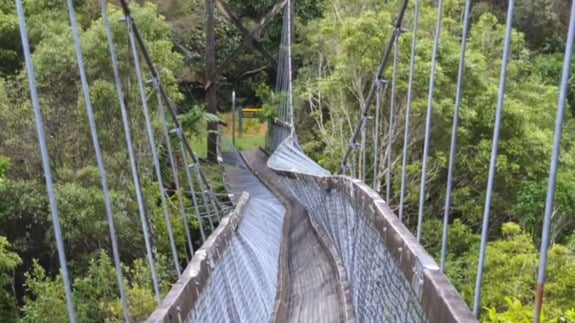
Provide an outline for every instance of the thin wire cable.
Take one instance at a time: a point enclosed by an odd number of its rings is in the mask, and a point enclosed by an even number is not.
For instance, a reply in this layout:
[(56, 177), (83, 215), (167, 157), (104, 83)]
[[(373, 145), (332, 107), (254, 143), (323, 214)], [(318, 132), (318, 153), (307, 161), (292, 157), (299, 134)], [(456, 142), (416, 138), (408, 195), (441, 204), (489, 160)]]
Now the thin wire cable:
[(416, 0), (415, 5), (414, 21), (412, 43), (411, 49), (410, 68), (408, 86), (407, 100), (405, 120), (404, 141), (402, 159), (401, 187), (400, 190), (399, 221), (403, 221), (404, 206), (405, 202), (406, 180), (407, 165), (408, 153), (410, 120), (412, 101), (413, 81), (414, 77), (416, 56), (417, 40), (417, 35), (419, 19), (420, 0)]
[(360, 178), (364, 183), (366, 179), (366, 172), (367, 158), (366, 154), (367, 154), (366, 150), (367, 142), (367, 122), (369, 118), (369, 116), (362, 118), (361, 135), (360, 151), (360, 155), (358, 156), (360, 160), (359, 163), (361, 166), (360, 174)]
[(375, 122), (373, 134), (374, 148), (373, 174), (373, 189), (379, 193), (379, 178), (378, 174), (379, 154), (379, 140), (380, 120), (381, 116), (382, 96), (382, 85), (383, 81), (380, 77), (376, 82), (376, 105)]
[(151, 273), (154, 291), (157, 302), (160, 303), (161, 297), (159, 286), (159, 281), (155, 265), (147, 220), (147, 210), (145, 206), (145, 201), (141, 185), (133, 144), (132, 136), (129, 121), (129, 117), (124, 99), (124, 95), (120, 76), (115, 47), (107, 10), (107, 5), (105, 0), (100, 0), (104, 22), (106, 30), (111, 60), (113, 69), (115, 86), (119, 101), (126, 142), (132, 175), (136, 191), (137, 201), (144, 238), (146, 251)]
[[(362, 118), (367, 117), (372, 103), (375, 98), (376, 84), (377, 79), (381, 78), (387, 67), (391, 53), (396, 32), (401, 29), (401, 26), (409, 0), (404, 0), (398, 12), (397, 18), (394, 23), (394, 30), (389, 40), (375, 75), (374, 81), (370, 88), (370, 91), (362, 107)], [(354, 145), (357, 141), (362, 125), (360, 121), (354, 129), (350, 143), (345, 153), (341, 163), (340, 169), (338, 173), (339, 174), (343, 173), (347, 167), (347, 162), (354, 149)]]
[(159, 92), (159, 80), (155, 77), (153, 80), (154, 90), (155, 91), (158, 104), (158, 111), (161, 121), (169, 157), (170, 168), (171, 168), (177, 196), (179, 209), (182, 219), (184, 225), (187, 242), (191, 257), (194, 253), (194, 250), (192, 242), (192, 238), (190, 233), (189, 224), (185, 210), (180, 181), (179, 174), (174, 156), (174, 153), (165, 116), (163, 101)]
[(396, 104), (396, 92), (397, 70), (399, 51), (399, 36), (401, 35), (401, 31), (397, 31), (394, 47), (394, 56), (392, 76), (392, 82), (391, 97), (388, 135), (387, 156), (386, 188), (386, 202), (389, 204), (391, 200), (391, 195), (392, 165), (392, 157), (394, 121)]
[[(204, 203), (206, 210), (208, 214), (215, 214), (217, 218), (217, 215), (218, 217), (221, 210), (221, 206), (217, 209), (214, 208), (213, 211), (210, 211), (210, 207), (209, 205), (213, 203), (213, 199), (210, 200), (212, 201), (208, 201), (209, 197), (209, 193), (203, 185), (202, 180), (198, 180), (199, 184), (200, 190), (202, 194), (202, 199)], [(215, 228), (212, 218), (212, 216), (210, 215), (208, 219), (212, 232)], [(200, 172), (200, 167), (199, 162), (195, 162), (193, 166), (196, 172)]]
[(421, 178), (420, 188), (419, 205), (417, 227), (417, 233), (416, 237), (418, 242), (421, 241), (422, 228), (424, 211), (424, 207), (426, 188), (427, 169), (429, 150), (429, 144), (431, 133), (431, 128), (433, 104), (433, 94), (435, 85), (435, 81), (437, 61), (437, 55), (440, 39), (443, 11), (443, 0), (438, 0), (438, 9), (434, 44), (432, 56), (432, 62), (429, 85), (428, 102), (426, 117), (426, 121), (424, 143), (424, 147)]
[(35, 75), (30, 49), (26, 23), (24, 10), (21, 0), (15, 0), (19, 22), (19, 26), (29, 85), (31, 99), (34, 111), (37, 131), (42, 160), (42, 164), (45, 175), (45, 179), (55, 236), (60, 265), (62, 272), (63, 283), (65, 291), (69, 318), (72, 323), (76, 323), (76, 315), (66, 258), (64, 245), (61, 228), (55, 191), (50, 166), (49, 154), (44, 129), (44, 124), (36, 86)]
[[(197, 165), (195, 170), (200, 182), (201, 187), (206, 188), (201, 190), (207, 195), (210, 200), (210, 203), (217, 213), (220, 209), (219, 203), (213, 192), (205, 175), (200, 169), (198, 160), (186, 138), (182, 136), (180, 138), (182, 141), (186, 152), (189, 153), (192, 159), (193, 163)], [(136, 24), (132, 26), (136, 41), (138, 44), (145, 62), (148, 67), (153, 78), (158, 78), (159, 74), (156, 69), (150, 56), (147, 48), (140, 34)], [(175, 128), (180, 129), (182, 128), (176, 114), (176, 109), (173, 102), (171, 101), (163, 87), (162, 83), (160, 81), (159, 88), (162, 98), (166, 104), (168, 111), (175, 126)], [(131, 16), (131, 11), (126, 0), (120, 0), (120, 4), (125, 16)]]
[(352, 157), (351, 160), (351, 177), (353, 178), (357, 178), (358, 169), (357, 168), (358, 161), (357, 146), (357, 142), (354, 142), (355, 147), (353, 152), (354, 152)]
[(295, 115), (293, 102), (292, 73), (293, 73), (292, 66), (292, 55), (291, 48), (292, 38), (291, 31), (292, 25), (291, 21), (292, 17), (292, 4), (291, 0), (287, 0), (286, 8), (287, 12), (287, 42), (288, 70), (288, 99), (290, 118), (291, 129), (290, 130), (290, 135), (293, 137), (295, 133)]
[(455, 109), (453, 118), (451, 144), (449, 160), (447, 185), (446, 192), (446, 197), (444, 209), (443, 230), (442, 237), (441, 260), (440, 270), (444, 274), (447, 254), (447, 244), (449, 220), (453, 182), (453, 176), (454, 172), (457, 147), (457, 140), (459, 116), (463, 92), (463, 85), (465, 65), (465, 57), (467, 42), (467, 35), (469, 31), (470, 23), (470, 13), (472, 0), (467, 0), (466, 2), (464, 16), (464, 25), (462, 33), (461, 46), (461, 51), (459, 64), (457, 84), (455, 104)]
[(488, 234), (489, 219), (492, 199), (492, 195), (497, 163), (497, 159), (500, 131), (506, 85), (507, 68), (509, 59), (513, 16), (514, 0), (509, 0), (507, 16), (506, 29), (504, 44), (504, 48), (502, 60), (500, 80), (493, 140), (488, 180), (484, 210), (482, 228), (481, 242), (475, 289), (473, 311), (474, 315), (478, 317), (480, 309), (481, 290), (483, 274), (483, 270)]
[[(189, 167), (193, 168), (196, 172), (199, 168), (199, 163), (195, 157), (195, 155), (192, 156), (195, 161), (193, 164), (188, 164), (188, 159), (184, 150), (182, 155), (186, 166), (186, 171), (189, 172)], [(211, 214), (209, 204), (205, 197), (205, 193), (204, 189), (201, 185), (201, 180), (198, 180), (200, 188), (200, 191), (205, 210)], [(197, 201), (195, 195), (196, 195), (194, 187), (193, 178), (195, 177), (189, 177), (190, 181), (190, 186), (192, 190), (195, 205), (197, 205)], [(180, 139), (180, 145), (181, 149), (185, 149), (184, 148), (183, 130), (178, 131), (178, 135)], [(210, 226), (210, 228), (213, 232), (214, 228), (213, 222), (210, 215), (208, 219)], [(201, 211), (197, 215), (201, 226)]]
[(285, 121), (289, 125), (291, 125), (291, 114), (289, 110), (290, 80), (290, 48), (290, 40), (291, 34), (290, 25), (291, 11), (286, 1), (286, 5), (283, 17), (282, 30), (282, 46), (283, 48), (280, 59), (282, 60), (282, 69), (278, 73), (278, 77), (280, 80), (280, 91), (287, 93), (287, 97), (281, 95), (281, 99), (279, 103), (280, 115), (280, 120)]
[(385, 100), (385, 96), (387, 92), (388, 81), (380, 78), (377, 82), (379, 82), (379, 93), (376, 93), (376, 127), (375, 125), (373, 134), (374, 140), (374, 158), (373, 169), (374, 183), (373, 181), (374, 189), (379, 193), (380, 191), (379, 165), (380, 163), (379, 158), (384, 156), (380, 156), (379, 131), (381, 127), (381, 120), (382, 116), (381, 112), (382, 104)]
[(575, 36), (575, 0), (572, 5), (563, 66), (562, 75), (556, 120), (553, 149), (550, 168), (542, 232), (542, 240), (540, 250), (540, 263), (538, 271), (538, 276), (534, 322), (539, 323), (543, 304), (544, 286), (546, 278), (546, 270), (549, 244), (550, 242), (549, 234), (554, 206), (554, 199), (561, 144), (562, 132), (569, 82), (571, 65), (571, 61), (573, 53), (573, 44)]
[(117, 277), (124, 317), (127, 323), (131, 320), (129, 312), (129, 308), (127, 296), (125, 290), (124, 282), (116, 233), (113, 216), (112, 206), (104, 163), (95, 121), (88, 82), (82, 55), (81, 44), (76, 21), (76, 16), (72, 0), (67, 0), (67, 5), (75, 48), (77, 61), (81, 82), (85, 105), (89, 122), (91, 135), (101, 180), (102, 190), (104, 197), (104, 201), (112, 249), (113, 259)]
[(147, 133), (157, 179), (160, 191), (163, 212), (166, 223), (170, 245), (174, 262), (174, 266), (179, 278), (181, 273), (177, 249), (174, 237), (173, 231), (165, 190), (163, 183), (160, 165), (158, 155), (156, 149), (156, 145), (147, 103), (146, 98), (146, 91), (144, 87), (144, 82), (136, 45), (133, 32), (133, 18), (130, 16), (126, 17), (127, 21), (129, 40), (132, 53), (132, 57), (136, 73), (138, 86), (145, 120)]
[(200, 215), (199, 207), (194, 186), (193, 179), (189, 169), (190, 165), (188, 163), (187, 155), (185, 151), (184, 146), (180, 139), (180, 151), (182, 152), (182, 156), (185, 167), (184, 167), (187, 180), (190, 191), (196, 218), (197, 218), (198, 223), (202, 239), (202, 243), (206, 241), (206, 236), (205, 231), (203, 225), (203, 221)]

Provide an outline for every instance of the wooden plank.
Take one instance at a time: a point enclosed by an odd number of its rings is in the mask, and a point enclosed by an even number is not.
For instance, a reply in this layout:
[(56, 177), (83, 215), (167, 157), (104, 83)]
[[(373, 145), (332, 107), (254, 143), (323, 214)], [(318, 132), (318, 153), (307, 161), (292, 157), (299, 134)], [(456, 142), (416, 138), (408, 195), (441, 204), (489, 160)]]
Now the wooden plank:
[[(266, 165), (266, 156), (260, 151), (248, 151), (242, 153), (251, 170), (282, 202), (286, 207), (286, 223), (289, 227), (283, 243), (287, 243), (287, 247), (280, 256), (287, 258), (287, 268), (281, 268), (285, 273), (287, 291), (277, 290), (282, 297), (272, 320), (276, 322), (315, 322), (319, 323), (354, 322), (354, 318), (346, 316), (348, 304), (341, 285), (346, 278), (339, 276), (335, 258), (312, 224), (306, 209), (283, 183), (282, 178)], [(279, 286), (284, 285), (280, 282)]]

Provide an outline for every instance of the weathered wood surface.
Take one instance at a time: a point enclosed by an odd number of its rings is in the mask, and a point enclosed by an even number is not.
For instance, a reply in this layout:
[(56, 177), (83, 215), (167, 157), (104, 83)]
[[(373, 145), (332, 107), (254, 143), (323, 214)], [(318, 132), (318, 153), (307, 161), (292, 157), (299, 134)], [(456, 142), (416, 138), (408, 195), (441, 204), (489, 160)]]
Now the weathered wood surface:
[(350, 302), (346, 301), (345, 283), (336, 263), (336, 258), (314, 227), (305, 208), (298, 201), (288, 188), (283, 184), (282, 178), (266, 166), (266, 157), (261, 151), (250, 151), (242, 154), (250, 167), (263, 183), (279, 197), (286, 207), (286, 217), (282, 252), (280, 256), (280, 272), (278, 280), (278, 293), (275, 316), (272, 320), (276, 322), (313, 322), (324, 323), (353, 321), (349, 314), (354, 311), (349, 310)]

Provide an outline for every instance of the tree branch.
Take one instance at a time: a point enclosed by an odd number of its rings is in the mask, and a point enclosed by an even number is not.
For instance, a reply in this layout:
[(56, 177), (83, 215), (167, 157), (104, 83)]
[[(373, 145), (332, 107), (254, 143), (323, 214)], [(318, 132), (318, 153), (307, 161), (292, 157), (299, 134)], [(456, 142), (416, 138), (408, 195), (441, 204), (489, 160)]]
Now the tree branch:
[(245, 50), (250, 43), (253, 43), (254, 47), (264, 56), (270, 66), (275, 69), (277, 65), (277, 61), (273, 57), (256, 38), (262, 31), (282, 9), (285, 6), (286, 0), (281, 1), (272, 7), (268, 13), (262, 18), (255, 29), (251, 32), (246, 28), (243, 25), (238, 17), (233, 14), (221, 0), (216, 0), (215, 2), (216, 6), (228, 20), (230, 20), (240, 31), (244, 36), (244, 38), (238, 47), (232, 52), (215, 72), (208, 77), (205, 89), (208, 89), (223, 70)]

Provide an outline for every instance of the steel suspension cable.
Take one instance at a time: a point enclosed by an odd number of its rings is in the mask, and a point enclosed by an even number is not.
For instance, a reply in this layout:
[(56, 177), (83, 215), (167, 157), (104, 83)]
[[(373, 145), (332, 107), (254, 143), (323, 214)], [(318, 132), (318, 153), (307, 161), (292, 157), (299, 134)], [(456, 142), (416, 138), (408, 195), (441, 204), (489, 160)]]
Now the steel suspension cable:
[[(182, 140), (179, 140), (181, 153), (182, 151), (182, 156), (185, 167), (184, 166), (186, 176), (190, 190), (191, 196), (192, 201), (199, 227), (202, 239), (202, 243), (206, 241), (206, 236), (201, 215), (199, 208), (199, 204), (197, 200), (195, 189), (193, 181), (193, 177), (190, 172), (190, 166), (191, 166), (188, 162), (188, 160)], [(178, 134), (176, 135), (180, 136), (179, 132), (177, 128)], [(211, 229), (213, 230), (213, 225)]]
[(569, 82), (571, 65), (571, 61), (573, 53), (573, 44), (575, 37), (575, 1), (573, 1), (571, 7), (569, 28), (568, 30), (566, 47), (564, 57), (564, 61), (558, 101), (558, 105), (554, 135), (554, 141), (548, 183), (548, 187), (544, 215), (542, 233), (542, 240), (540, 248), (540, 262), (538, 274), (534, 322), (539, 323), (543, 304), (544, 286), (546, 278), (546, 270), (549, 244), (550, 240), (549, 233), (553, 214), (557, 172), (558, 171), (562, 132)]
[[(195, 159), (196, 161), (191, 164), (188, 164), (188, 160), (187, 155), (185, 152), (184, 141), (183, 137), (184, 135), (183, 129), (179, 128), (177, 130), (177, 134), (180, 140), (180, 147), (184, 153), (182, 154), (184, 161), (186, 165), (186, 171), (189, 172), (189, 168), (193, 168), (197, 172), (199, 168), (199, 163), (197, 159)], [(214, 227), (211, 215), (213, 211), (210, 211), (210, 207), (208, 202), (205, 197), (205, 193), (204, 189), (201, 185), (201, 180), (198, 180), (200, 188), (200, 192), (205, 209), (205, 213), (209, 214), (210, 216), (207, 217), (210, 225), (210, 229), (213, 231), (215, 227)], [(190, 186), (192, 190), (193, 198), (195, 205), (197, 205), (196, 194), (194, 188), (193, 177), (188, 176), (190, 180)], [(201, 224), (202, 212), (198, 212), (197, 217)]]
[(174, 236), (167, 200), (160, 167), (159, 160), (156, 148), (155, 136), (153, 131), (147, 102), (146, 91), (144, 87), (143, 73), (140, 64), (133, 31), (133, 22), (132, 17), (126, 17), (127, 21), (129, 41), (132, 53), (132, 57), (136, 74), (138, 87), (145, 120), (146, 128), (154, 165), (156, 175), (160, 191), (162, 208), (167, 227), (168, 235), (174, 263), (174, 266), (179, 278), (181, 274), (181, 270), (179, 262), (177, 249)]
[(359, 172), (360, 176), (359, 178), (365, 183), (366, 177), (367, 155), (366, 149), (367, 143), (367, 125), (368, 119), (371, 117), (367, 117), (362, 119), (361, 124), (362, 122), (361, 129), (361, 139), (360, 148), (359, 163), (361, 167), (361, 169)]
[(426, 121), (424, 141), (424, 146), (420, 190), (418, 215), (417, 228), (416, 238), (419, 243), (421, 240), (423, 219), (426, 188), (428, 158), (429, 152), (429, 145), (431, 133), (431, 127), (433, 104), (433, 98), (435, 83), (437, 60), (437, 54), (440, 38), (443, 14), (443, 0), (438, 0), (438, 9), (435, 34), (434, 45), (432, 55), (432, 62), (429, 85), (428, 99), (428, 103), (426, 115)]
[(25, 17), (24, 9), (22, 4), (22, 0), (15, 0), (16, 6), (22, 45), (30, 90), (30, 95), (35, 116), (36, 127), (41, 154), (42, 160), (42, 165), (45, 176), (45, 180), (48, 196), (56, 243), (59, 260), (66, 297), (69, 318), (72, 323), (76, 323), (76, 315), (70, 279), (68, 270), (62, 233), (59, 216), (56, 195), (50, 165), (50, 160), (44, 128), (44, 123), (36, 85), (34, 69), (31, 54)]
[(295, 133), (295, 112), (294, 112), (292, 80), (293, 76), (292, 63), (292, 47), (291, 49), (292, 41), (292, 4), (292, 0), (287, 0), (286, 8), (287, 12), (287, 48), (288, 80), (288, 105), (289, 113), (291, 128), (291, 136), (293, 137)]
[[(209, 216), (207, 216), (210, 227), (212, 231), (216, 228), (215, 227), (212, 219), (212, 215), (218, 215), (222, 209), (221, 206), (216, 210), (217, 209), (210, 210), (210, 204), (211, 204), (206, 197), (207, 197), (209, 193), (203, 185), (201, 180), (198, 180), (203, 203), (204, 203), (205, 209), (205, 213)], [(198, 173), (200, 168), (199, 161), (196, 161), (193, 165), (194, 170)], [(182, 135), (183, 137), (183, 133), (182, 131)]]
[(485, 202), (482, 227), (480, 251), (475, 287), (473, 311), (474, 315), (478, 317), (480, 309), (481, 290), (483, 275), (483, 270), (488, 234), (489, 219), (491, 206), (493, 189), (497, 163), (497, 159), (500, 131), (506, 85), (507, 68), (510, 54), (513, 14), (514, 4), (514, 0), (509, 0), (507, 16), (505, 38), (501, 69), (497, 107), (491, 156)]
[(279, 125), (289, 127), (291, 135), (292, 116), (290, 108), (294, 106), (291, 101), (292, 97), (291, 84), (292, 73), (291, 60), (291, 2), (288, 4), (286, 0), (286, 5), (284, 9), (284, 13), (282, 19), (282, 28), (281, 43), (276, 81), (276, 92), (280, 92), (280, 99), (278, 103), (278, 116), (275, 121), (279, 121)]
[(356, 144), (362, 125), (363, 120), (367, 118), (369, 113), (370, 107), (375, 97), (376, 85), (377, 80), (381, 78), (388, 65), (396, 33), (401, 29), (401, 25), (407, 8), (408, 0), (404, 0), (400, 8), (394, 24), (394, 29), (379, 65), (372, 85), (369, 93), (362, 107), (362, 119), (358, 124), (355, 129), (341, 164), (338, 174), (342, 174), (347, 168), (347, 162)]
[(378, 78), (376, 85), (376, 105), (375, 122), (373, 134), (374, 149), (373, 172), (373, 182), (372, 187), (375, 191), (380, 192), (379, 183), (378, 169), (379, 159), (379, 140), (380, 120), (381, 116), (382, 96), (382, 88), (383, 80)]
[(386, 203), (390, 204), (391, 198), (391, 191), (392, 187), (391, 183), (392, 177), (392, 158), (393, 138), (394, 122), (396, 103), (396, 92), (397, 72), (397, 68), (399, 56), (399, 38), (402, 32), (398, 30), (396, 37), (394, 47), (394, 54), (392, 77), (391, 93), (391, 97), (388, 135), (387, 156), (386, 188)]
[[(201, 170), (199, 166), (199, 162), (190, 145), (183, 135), (182, 135), (181, 139), (186, 152), (190, 155), (194, 164), (196, 173), (199, 178), (200, 185), (204, 193), (209, 199), (215, 214), (221, 215), (221, 208), (217, 199), (205, 175)], [(152, 75), (152, 78), (159, 78), (159, 74), (151, 58), (147, 48), (136, 24), (132, 26), (136, 42), (140, 48), (144, 60)], [(176, 113), (176, 109), (173, 102), (170, 99), (161, 82), (159, 84), (159, 90), (163, 100), (166, 104), (169, 113), (176, 129), (183, 129)], [(131, 17), (131, 11), (126, 0), (119, 0), (125, 16), (127, 17)]]
[(400, 222), (403, 218), (405, 200), (405, 195), (407, 178), (407, 165), (409, 142), (409, 134), (411, 110), (413, 94), (413, 82), (415, 70), (416, 53), (417, 43), (417, 35), (419, 19), (420, 0), (416, 0), (415, 7), (413, 31), (410, 61), (410, 70), (409, 74), (407, 98), (405, 121), (404, 137), (404, 141), (402, 157), (401, 185), (400, 192), (399, 217)]
[(457, 141), (459, 117), (463, 92), (463, 85), (465, 65), (465, 57), (467, 42), (467, 36), (470, 26), (470, 15), (472, 0), (467, 0), (464, 11), (464, 25), (462, 33), (460, 58), (458, 70), (458, 75), (456, 89), (455, 107), (452, 125), (452, 131), (448, 171), (448, 175), (446, 193), (446, 197), (444, 209), (441, 255), (440, 268), (441, 272), (444, 273), (445, 269), (447, 253), (447, 246), (448, 230), (452, 191), (453, 185), (453, 176), (454, 172), (457, 147)]
[(190, 255), (193, 256), (194, 252), (189, 226), (189, 224), (185, 210), (181, 187), (178, 169), (175, 161), (174, 154), (166, 118), (162, 99), (158, 89), (159, 85), (159, 79), (153, 79), (154, 92), (155, 92), (158, 105), (158, 113), (159, 113), (166, 145), (168, 152), (170, 167), (171, 168), (178, 201), (179, 210), (183, 221), (188, 247), (190, 251)]
[(378, 79), (378, 84), (377, 85), (379, 88), (376, 93), (376, 111), (375, 124), (373, 133), (374, 149), (373, 176), (373, 189), (380, 193), (379, 165), (379, 159), (380, 155), (379, 148), (379, 139), (380, 133), (379, 133), (381, 121), (381, 113), (382, 103), (384, 102), (388, 84), (388, 81), (383, 79)]
[(95, 151), (96, 158), (101, 180), (102, 190), (103, 193), (112, 251), (113, 260), (116, 272), (125, 322), (130, 322), (130, 318), (128, 301), (125, 289), (115, 226), (113, 216), (112, 206), (106, 172), (95, 121), (89, 86), (85, 69), (76, 19), (76, 16), (72, 0), (67, 0), (67, 5), (74, 43), (77, 61), (81, 82), (83, 95), (89, 123), (92, 140)]
[(105, 0), (100, 0), (105, 27), (107, 35), (108, 43), (113, 70), (115, 85), (121, 112), (130, 166), (135, 187), (138, 206), (148, 261), (150, 268), (155, 296), (159, 304), (161, 300), (158, 275), (157, 274), (148, 225), (147, 210), (145, 206), (145, 199), (143, 193), (139, 175), (137, 162), (135, 156), (132, 137), (127, 109), (124, 99), (124, 95), (122, 87), (114, 41), (110, 25), (107, 8), (107, 4)]

